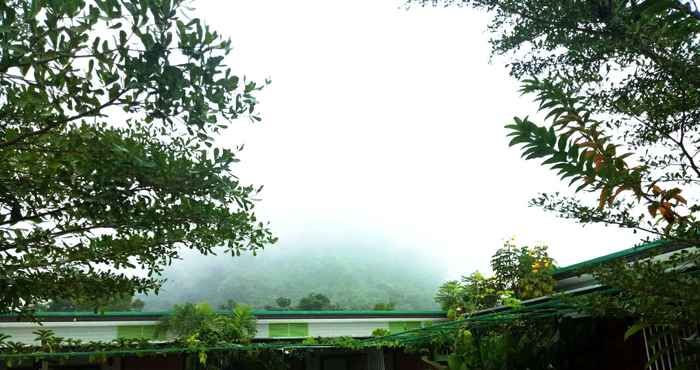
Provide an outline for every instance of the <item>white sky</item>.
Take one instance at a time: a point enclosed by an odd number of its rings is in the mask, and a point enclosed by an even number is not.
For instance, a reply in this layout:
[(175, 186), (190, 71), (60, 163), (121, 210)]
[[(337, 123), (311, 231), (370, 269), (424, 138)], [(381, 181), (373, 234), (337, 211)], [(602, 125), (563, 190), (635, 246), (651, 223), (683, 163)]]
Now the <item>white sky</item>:
[(489, 62), (487, 16), (467, 9), (402, 9), (400, 0), (308, 0), (288, 1), (256, 0), (198, 0), (192, 4), (210, 26), (233, 40), (234, 52), (228, 60), (235, 72), (261, 81), (270, 76), (273, 83), (260, 95), (263, 123), (252, 125), (242, 122), (220, 141), (221, 146), (246, 145), (236, 172), (244, 182), (265, 185), (258, 211), (280, 238), (279, 249), (292, 241), (325, 239), (330, 249), (344, 232), (391, 240), (395, 244), (431, 250), (452, 276), (487, 269), (490, 256), (511, 235), (523, 243), (545, 242), (561, 266), (633, 246), (641, 237), (615, 228), (583, 227), (527, 206), (529, 199), (540, 191), (566, 190), (553, 173), (532, 162), (521, 161), (519, 150), (507, 146), (505, 125), (516, 115), (534, 115), (537, 108), (530, 98), (517, 95), (518, 83), (509, 77), (502, 59)]

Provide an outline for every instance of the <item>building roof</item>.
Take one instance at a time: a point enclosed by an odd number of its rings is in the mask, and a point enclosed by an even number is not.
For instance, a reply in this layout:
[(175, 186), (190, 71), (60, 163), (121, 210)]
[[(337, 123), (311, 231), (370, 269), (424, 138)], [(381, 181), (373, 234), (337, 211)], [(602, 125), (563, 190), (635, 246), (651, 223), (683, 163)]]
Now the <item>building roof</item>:
[(605, 263), (622, 259), (627, 260), (635, 260), (647, 257), (677, 250), (687, 248), (687, 245), (682, 243), (676, 243), (664, 240), (657, 240), (657, 241), (645, 243), (626, 249), (584, 261), (556, 269), (554, 275), (557, 280), (577, 275), (587, 269), (598, 266)]
[[(257, 319), (295, 319), (299, 318), (308, 319), (341, 319), (391, 318), (445, 318), (445, 312), (437, 310), (394, 310), (390, 311), (360, 310), (327, 310), (322, 311), (302, 310), (255, 310), (254, 314)], [(85, 321), (154, 321), (172, 312), (170, 311), (154, 311), (150, 312), (127, 311), (123, 312), (37, 312), (34, 316), (46, 322)], [(0, 314), (0, 322), (6, 322), (17, 321), (17, 316), (13, 314)]]

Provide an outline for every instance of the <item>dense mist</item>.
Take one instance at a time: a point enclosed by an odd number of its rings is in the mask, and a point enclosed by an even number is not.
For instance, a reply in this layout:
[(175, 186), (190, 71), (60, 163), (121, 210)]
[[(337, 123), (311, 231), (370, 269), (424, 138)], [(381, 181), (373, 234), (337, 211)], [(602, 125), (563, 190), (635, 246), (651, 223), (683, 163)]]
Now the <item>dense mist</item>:
[(171, 308), (173, 304), (205, 301), (216, 307), (230, 299), (238, 303), (250, 304), (256, 307), (275, 306), (275, 300), (279, 297), (291, 298), (293, 308), (300, 298), (311, 293), (320, 293), (328, 296), (333, 304), (345, 309), (371, 309), (375, 304), (393, 302), (397, 309), (431, 309), (437, 307), (433, 300), (437, 288), (447, 276), (441, 257), (431, 255), (430, 247), (420, 248), (399, 246), (387, 240), (367, 235), (336, 235), (321, 241), (312, 237), (286, 242), (282, 241), (258, 254), (233, 257), (229, 255), (207, 256), (192, 253), (186, 254), (183, 260), (175, 262), (163, 275), (167, 280), (159, 294), (141, 297), (146, 303), (145, 310), (163, 310)]

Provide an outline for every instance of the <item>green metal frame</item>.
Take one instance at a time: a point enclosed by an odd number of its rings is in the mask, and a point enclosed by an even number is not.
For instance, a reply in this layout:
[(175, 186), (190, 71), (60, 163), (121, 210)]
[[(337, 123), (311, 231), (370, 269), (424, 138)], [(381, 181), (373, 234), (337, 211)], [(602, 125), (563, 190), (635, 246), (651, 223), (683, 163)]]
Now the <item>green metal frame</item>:
[(422, 327), (421, 321), (392, 321), (388, 323), (389, 331), (392, 334), (396, 334), (402, 332), (406, 332), (406, 331), (418, 329)]
[(600, 265), (609, 262), (621, 259), (629, 259), (640, 258), (649, 255), (686, 247), (685, 245), (679, 244), (664, 240), (658, 240), (656, 241), (647, 243), (609, 254), (556, 269), (554, 273), (555, 278), (561, 278), (573, 275), (582, 270)]
[(428, 316), (442, 315), (445, 312), (438, 310), (394, 310), (390, 311), (370, 310), (278, 310), (255, 310), (254, 315), (296, 315), (341, 316), (347, 315), (368, 316), (399, 316), (404, 315), (419, 316), (423, 315)]
[[(255, 310), (253, 315), (298, 316), (359, 316), (384, 316), (389, 317), (407, 315), (419, 317), (422, 316), (444, 316), (445, 312), (438, 310), (405, 310), (385, 311), (363, 310), (339, 310), (335, 311), (295, 310)], [(94, 317), (152, 317), (156, 320), (171, 313), (173, 311), (117, 311), (103, 312), (79, 311), (77, 312), (37, 312), (33, 315), (39, 318)], [(17, 315), (4, 313), (0, 317), (12, 317)], [(216, 311), (219, 313), (229, 313), (229, 311)]]

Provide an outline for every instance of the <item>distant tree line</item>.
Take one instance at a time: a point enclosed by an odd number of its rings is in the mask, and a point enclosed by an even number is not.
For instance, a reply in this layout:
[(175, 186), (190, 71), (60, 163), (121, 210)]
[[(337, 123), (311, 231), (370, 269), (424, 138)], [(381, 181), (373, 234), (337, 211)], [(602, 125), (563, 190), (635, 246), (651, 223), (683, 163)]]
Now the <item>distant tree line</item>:
[[(395, 309), (395, 303), (391, 302), (385, 303), (378, 303), (371, 307), (364, 306), (350, 307), (339, 305), (331, 302), (329, 297), (320, 293), (311, 293), (301, 298), (296, 305), (292, 306), (292, 299), (285, 297), (278, 297), (275, 301), (275, 305), (266, 305), (261, 308), (268, 310), (339, 310), (362, 309), (368, 309), (390, 311)], [(236, 307), (237, 303), (234, 299), (228, 299), (226, 302), (218, 306), (220, 310), (229, 310)]]
[[(63, 312), (94, 311), (96, 307), (100, 307), (100, 311), (142, 311), (144, 307), (144, 303), (141, 299), (126, 295), (114, 297), (108, 300), (100, 302), (83, 302), (59, 298), (50, 300), (38, 306), (38, 311), (51, 312)], [(292, 305), (292, 299), (285, 297), (278, 297), (275, 301), (275, 305), (268, 305), (261, 307), (267, 310), (335, 310), (368, 309), (390, 311), (395, 309), (395, 303), (391, 302), (385, 303), (377, 303), (373, 307), (365, 306), (360, 306), (348, 307), (333, 303), (327, 295), (319, 293), (310, 293), (298, 300), (297, 305)], [(218, 305), (218, 308), (223, 311), (230, 311), (241, 305), (232, 299), (228, 299), (225, 303)]]
[[(142, 298), (146, 303), (146, 310), (170, 310), (176, 303), (209, 301), (215, 309), (227, 304), (227, 299), (261, 308), (268, 307), (290, 309), (297, 309), (301, 299), (312, 293), (319, 293), (327, 296), (335, 308), (372, 310), (375, 305), (394, 303), (396, 309), (434, 309), (438, 307), (433, 300), (433, 293), (447, 277), (444, 268), (424, 257), (423, 252), (417, 249), (405, 250), (378, 242), (360, 240), (335, 244), (332, 250), (312, 241), (301, 244), (292, 243), (266, 252), (263, 256), (242, 256), (234, 260), (190, 255), (185, 260), (175, 264), (161, 276), (167, 280), (158, 295), (149, 295)], [(276, 301), (278, 297), (289, 298), (291, 303), (279, 305)], [(206, 266), (205, 272), (201, 266)]]
[(94, 311), (98, 306), (101, 311), (143, 311), (144, 303), (142, 300), (129, 295), (119, 295), (100, 302), (85, 302), (60, 298), (53, 299), (37, 306), (38, 311), (55, 312)]

